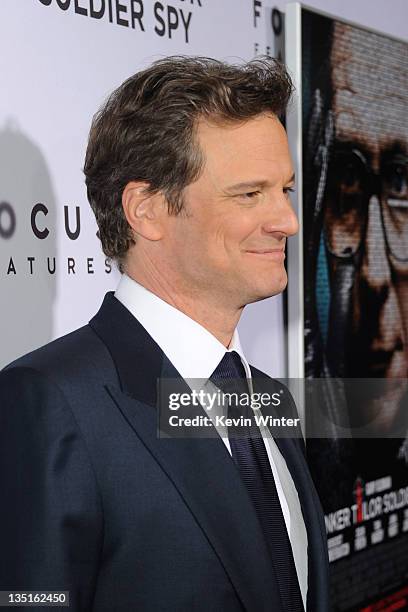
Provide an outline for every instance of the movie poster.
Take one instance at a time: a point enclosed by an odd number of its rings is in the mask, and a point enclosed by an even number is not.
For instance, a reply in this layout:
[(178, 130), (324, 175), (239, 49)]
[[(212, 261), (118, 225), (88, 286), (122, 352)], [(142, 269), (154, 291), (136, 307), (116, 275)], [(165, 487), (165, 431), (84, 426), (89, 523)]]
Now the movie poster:
[[(319, 390), (320, 409), (316, 410), (312, 393), (306, 393), (306, 417), (308, 458), (325, 512), (331, 570), (332, 609), (336, 611), (362, 610), (367, 611), (408, 609), (408, 444), (407, 440), (408, 298), (408, 44), (302, 8), (302, 54), (303, 217), (305, 378), (309, 380), (324, 379)], [(323, 409), (326, 422), (336, 426), (319, 437)]]

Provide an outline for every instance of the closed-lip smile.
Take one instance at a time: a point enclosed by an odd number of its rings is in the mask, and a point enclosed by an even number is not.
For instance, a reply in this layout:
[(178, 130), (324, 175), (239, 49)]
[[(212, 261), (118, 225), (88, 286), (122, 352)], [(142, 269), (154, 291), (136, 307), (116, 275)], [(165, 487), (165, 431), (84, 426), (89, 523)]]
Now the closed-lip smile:
[(278, 249), (267, 249), (247, 250), (246, 252), (253, 255), (263, 256), (267, 257), (274, 258), (281, 260), (285, 258), (285, 250), (281, 248), (276, 248)]

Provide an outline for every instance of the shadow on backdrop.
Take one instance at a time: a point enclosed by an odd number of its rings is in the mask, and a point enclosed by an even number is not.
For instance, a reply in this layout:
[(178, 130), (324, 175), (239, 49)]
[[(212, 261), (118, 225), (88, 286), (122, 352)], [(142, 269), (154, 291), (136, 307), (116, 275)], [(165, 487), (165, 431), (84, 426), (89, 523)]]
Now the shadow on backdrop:
[[(0, 279), (1, 286), (0, 351), (0, 368), (16, 358), (50, 341), (53, 337), (53, 308), (56, 296), (57, 251), (56, 244), (56, 200), (51, 178), (44, 156), (37, 144), (21, 131), (14, 119), (9, 119), (0, 130)], [(33, 208), (38, 204), (36, 213), (33, 217)], [(34, 223), (37, 234), (33, 230)]]

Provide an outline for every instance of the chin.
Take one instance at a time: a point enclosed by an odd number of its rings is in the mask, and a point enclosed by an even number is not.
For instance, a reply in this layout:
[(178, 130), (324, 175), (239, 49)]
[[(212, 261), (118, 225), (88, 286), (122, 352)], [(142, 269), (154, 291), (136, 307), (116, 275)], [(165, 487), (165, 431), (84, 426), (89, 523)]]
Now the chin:
[(252, 287), (251, 295), (251, 299), (246, 303), (251, 303), (263, 300), (277, 295), (283, 292), (287, 285), (287, 278), (285, 273), (284, 279), (277, 281), (275, 278), (273, 283), (267, 282), (263, 285), (259, 285), (255, 287)]
[(283, 292), (286, 288), (288, 279), (287, 278), (286, 270), (283, 270), (279, 275), (273, 277), (273, 282), (269, 281), (269, 282), (265, 284), (265, 289), (266, 297), (271, 297)]

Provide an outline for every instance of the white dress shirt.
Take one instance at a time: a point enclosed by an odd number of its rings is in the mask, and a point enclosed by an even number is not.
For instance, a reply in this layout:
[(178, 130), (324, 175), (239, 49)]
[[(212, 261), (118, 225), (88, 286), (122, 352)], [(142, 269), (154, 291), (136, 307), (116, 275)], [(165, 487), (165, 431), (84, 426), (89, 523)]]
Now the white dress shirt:
[[(238, 331), (235, 330), (228, 349), (204, 327), (124, 274), (121, 279), (114, 295), (135, 317), (157, 344), (184, 379), (209, 379), (223, 357), (226, 351), (235, 351), (239, 354), (251, 386), (251, 371), (240, 344)], [(308, 566), (307, 559), (307, 535), (296, 487), (284, 459), (272, 437), (264, 435), (264, 440), (275, 482), (287, 530), (291, 544), (302, 597), (305, 609), (306, 605)], [(221, 434), (222, 439), (231, 455), (228, 437)]]

